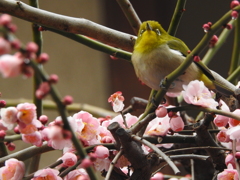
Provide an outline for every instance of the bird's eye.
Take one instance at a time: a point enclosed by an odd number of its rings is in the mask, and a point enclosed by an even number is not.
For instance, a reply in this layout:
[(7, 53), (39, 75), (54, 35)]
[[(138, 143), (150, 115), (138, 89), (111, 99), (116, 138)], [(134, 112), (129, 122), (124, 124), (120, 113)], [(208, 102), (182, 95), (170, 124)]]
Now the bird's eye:
[(144, 32), (145, 30), (142, 29), (140, 32), (140, 37)]
[(159, 29), (156, 29), (156, 34), (160, 36), (161, 34)]

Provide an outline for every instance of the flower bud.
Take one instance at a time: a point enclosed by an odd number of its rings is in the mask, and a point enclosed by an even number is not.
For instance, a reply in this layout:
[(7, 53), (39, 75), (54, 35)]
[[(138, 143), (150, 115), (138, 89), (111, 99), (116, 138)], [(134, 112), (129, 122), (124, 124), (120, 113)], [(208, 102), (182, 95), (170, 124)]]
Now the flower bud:
[(235, 0), (233, 0), (230, 4), (230, 8), (232, 9), (237, 6), (239, 5), (239, 1)]

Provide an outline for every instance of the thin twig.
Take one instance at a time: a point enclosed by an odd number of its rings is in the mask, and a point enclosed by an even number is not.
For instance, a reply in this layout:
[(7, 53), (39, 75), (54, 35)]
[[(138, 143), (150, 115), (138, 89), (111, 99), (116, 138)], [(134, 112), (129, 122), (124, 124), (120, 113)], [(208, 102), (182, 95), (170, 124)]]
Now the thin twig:
[(135, 140), (140, 142), (144, 144), (153, 150), (163, 158), (169, 165), (173, 170), (175, 174), (179, 174), (180, 172), (176, 165), (171, 161), (171, 159), (167, 156), (159, 149), (154, 145), (138, 136), (134, 135), (130, 136)]
[(114, 166), (119, 158), (120, 158), (123, 153), (123, 151), (120, 147), (120, 151), (116, 154), (109, 167), (108, 171), (106, 175), (105, 180), (110, 180), (111, 173), (113, 170)]

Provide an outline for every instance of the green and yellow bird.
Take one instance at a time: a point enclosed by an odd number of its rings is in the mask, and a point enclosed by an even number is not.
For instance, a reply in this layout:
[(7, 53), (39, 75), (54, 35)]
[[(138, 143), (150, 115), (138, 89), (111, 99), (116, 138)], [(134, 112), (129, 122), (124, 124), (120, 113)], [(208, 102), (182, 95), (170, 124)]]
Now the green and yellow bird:
[[(160, 90), (160, 83), (164, 78), (178, 67), (185, 59), (188, 53), (189, 49), (184, 42), (179, 39), (168, 34), (157, 21), (146, 21), (141, 24), (136, 42), (135, 41), (134, 50), (132, 56), (132, 63), (134, 67), (137, 77), (145, 84), (151, 88), (155, 90)], [(178, 93), (182, 91), (182, 85), (187, 85), (190, 81), (198, 79), (204, 82), (204, 83), (209, 89), (216, 90), (223, 94), (227, 96), (234, 94), (236, 89), (234, 85), (229, 82), (213, 71), (209, 70), (203, 63), (199, 62), (193, 62), (186, 70), (183, 74), (178, 77), (171, 85), (168, 90), (168, 92)]]

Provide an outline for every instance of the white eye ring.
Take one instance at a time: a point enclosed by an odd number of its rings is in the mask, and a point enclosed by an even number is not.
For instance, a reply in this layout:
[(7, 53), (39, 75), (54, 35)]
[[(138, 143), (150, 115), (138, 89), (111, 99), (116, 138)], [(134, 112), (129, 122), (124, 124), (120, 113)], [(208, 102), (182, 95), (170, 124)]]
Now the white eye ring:
[(140, 37), (144, 32), (145, 30), (142, 29), (140, 32)]
[(160, 29), (156, 29), (157, 36), (158, 34), (160, 37), (161, 34), (159, 30)]

